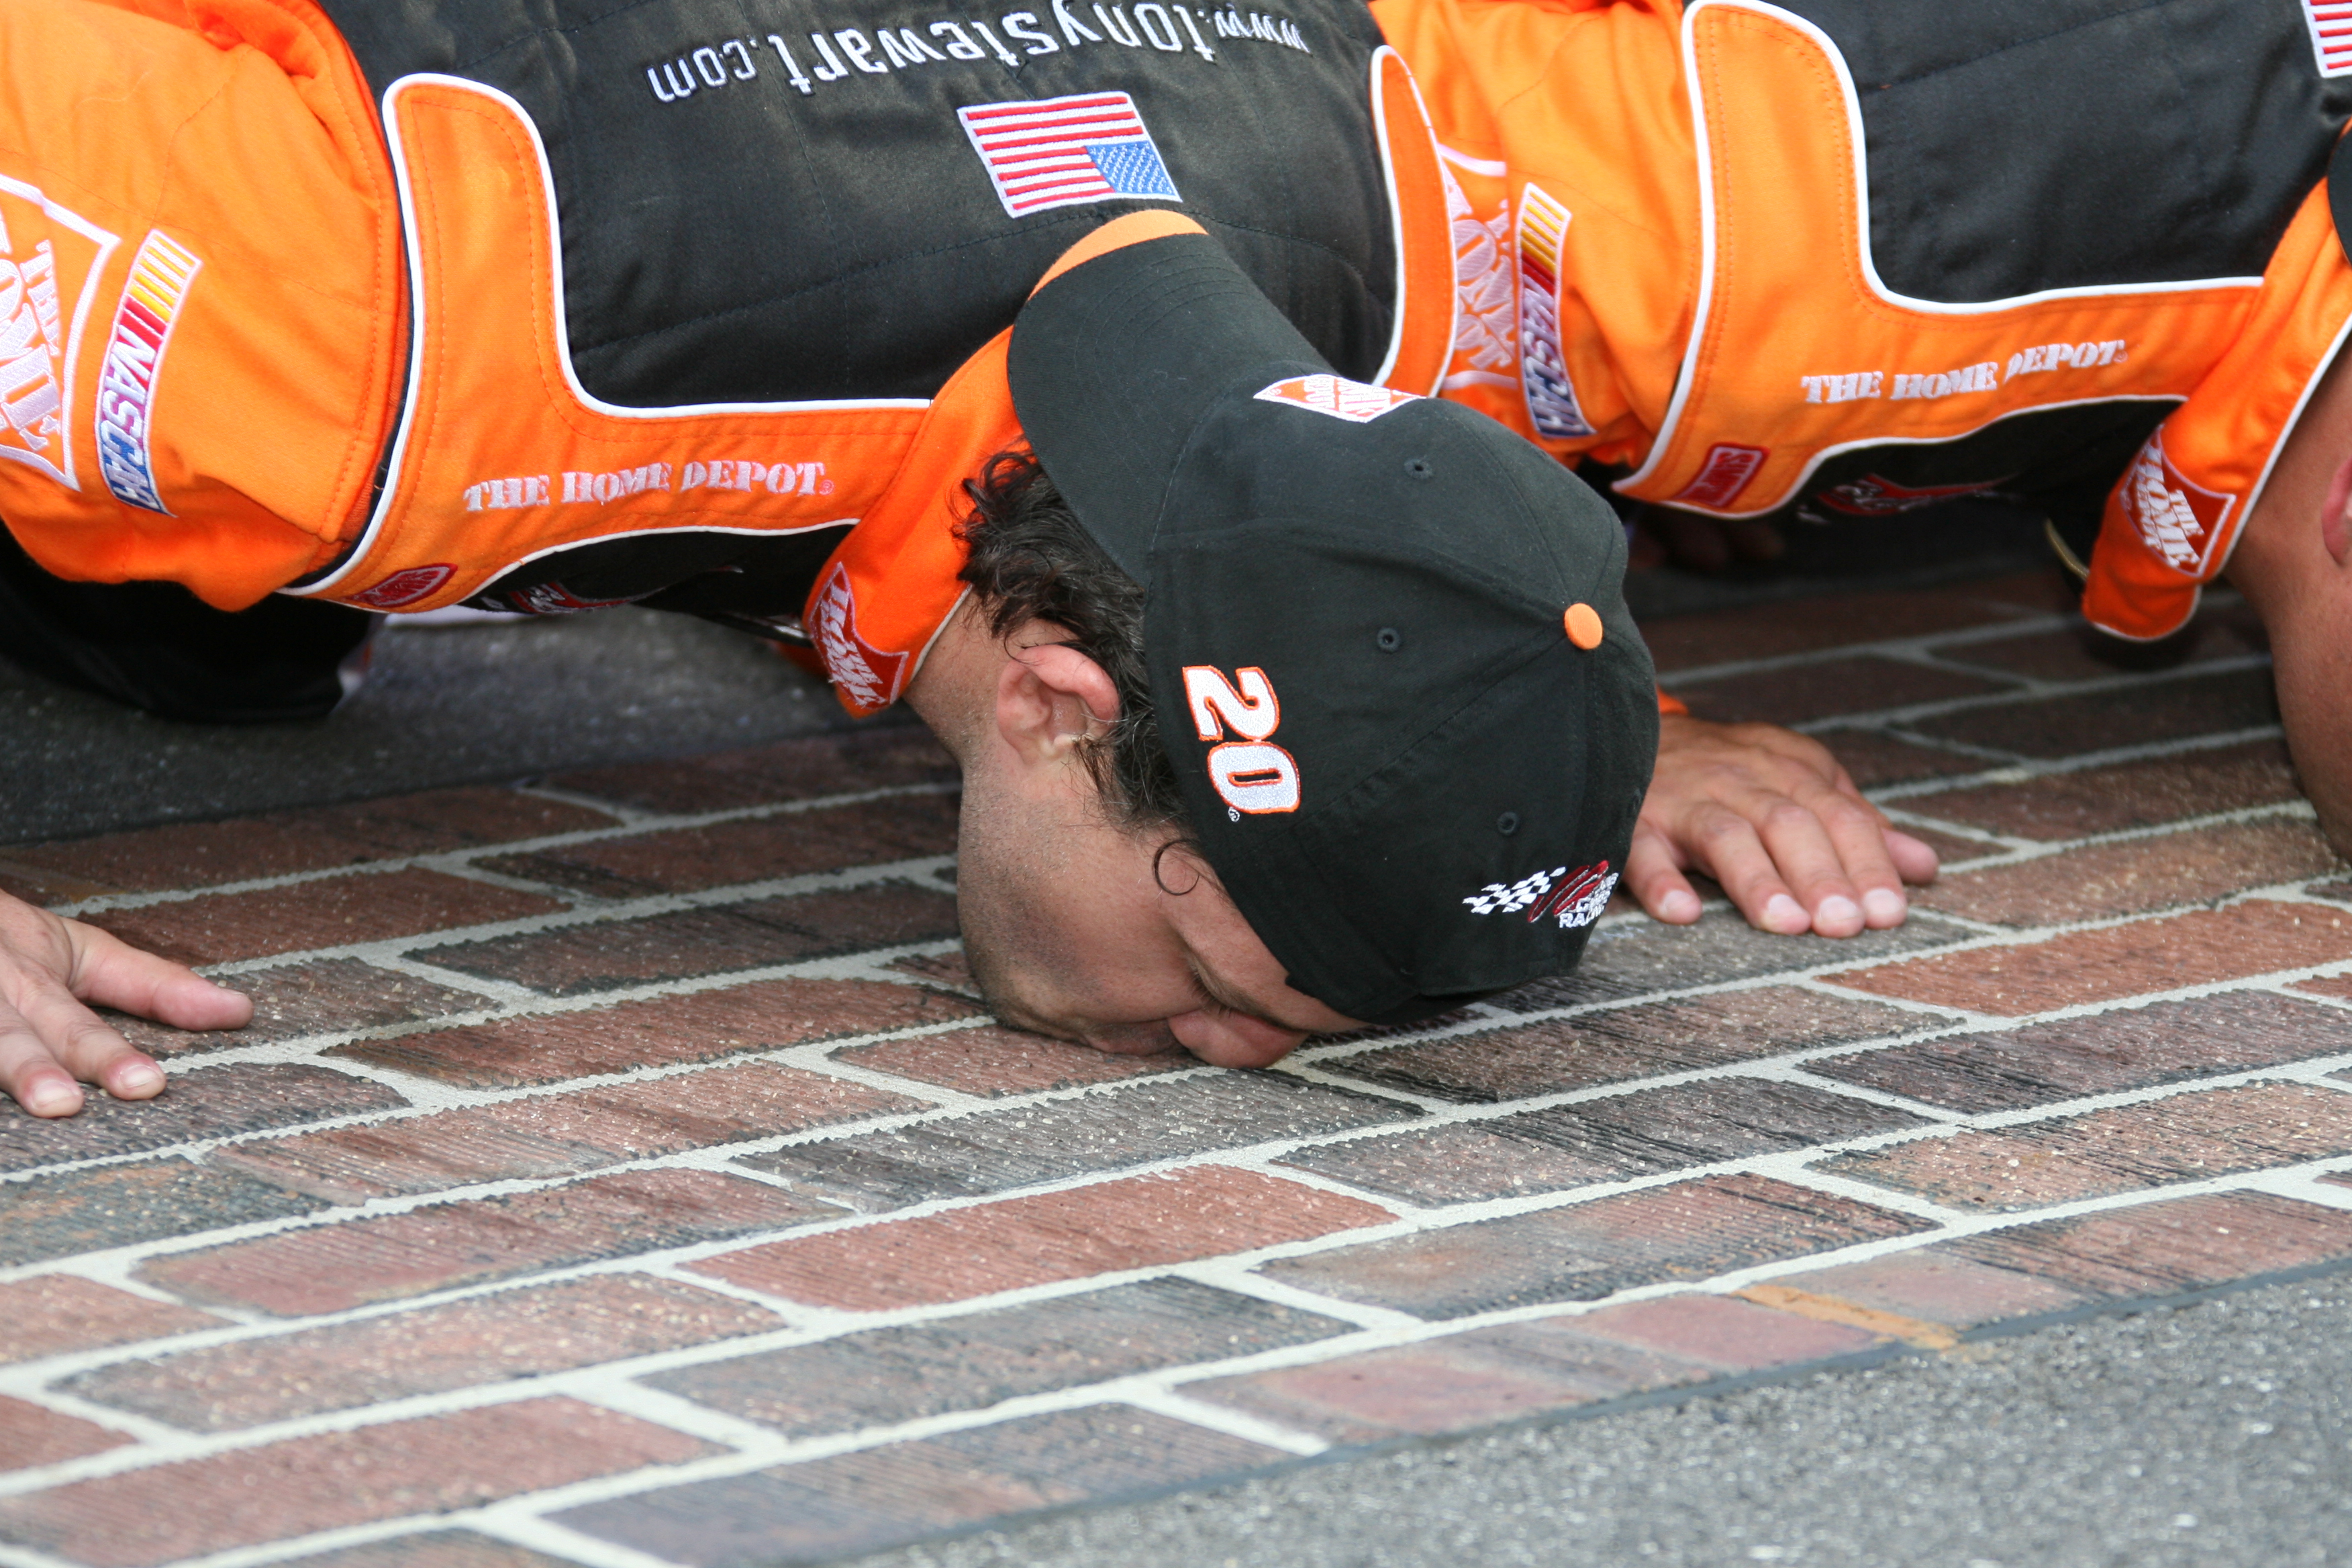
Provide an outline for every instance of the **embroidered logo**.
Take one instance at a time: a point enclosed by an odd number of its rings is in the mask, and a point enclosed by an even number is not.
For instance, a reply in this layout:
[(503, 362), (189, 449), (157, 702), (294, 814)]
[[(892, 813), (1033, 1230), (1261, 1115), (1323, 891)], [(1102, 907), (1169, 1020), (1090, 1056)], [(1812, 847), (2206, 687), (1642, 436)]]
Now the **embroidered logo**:
[(2135, 525), (2147, 548), (2184, 575), (2201, 576), (2238, 498), (2196, 486), (2179, 474), (2165, 453), (2160, 427), (2145, 444), (2117, 489), (2124, 511)]
[(1458, 313), (1454, 350), (1468, 367), (1448, 375), (1444, 384), (1449, 389), (1470, 384), (1512, 384), (1507, 374), (1515, 362), (1514, 291), (1508, 266), (1509, 212), (1507, 205), (1490, 220), (1478, 220), (1451, 170), (1441, 163), (1451, 225)]
[(511, 591), (503, 596), (520, 613), (541, 616), (569, 615), (593, 610), (620, 606), (634, 602), (628, 597), (599, 600), (590, 600), (580, 597), (560, 582), (550, 582)]
[(1417, 395), (1358, 383), (1329, 374), (1318, 374), (1276, 382), (1254, 395), (1256, 400), (1286, 404), (1357, 424), (1366, 424), (1406, 404), (1421, 400)]
[(397, 571), (365, 591), (351, 595), (346, 602), (368, 609), (390, 611), (421, 601), (446, 584), (455, 574), (455, 566), (444, 563)]
[(156, 486), (152, 465), (152, 418), (155, 385), (184, 300), (203, 262), (159, 230), (151, 230), (136, 253), (117, 309), (96, 397), (95, 446), (100, 470), (111, 493), (125, 503), (170, 516)]
[(2303, 7), (2313, 42), (2318, 68), (2323, 77), (2336, 77), (2352, 73), (2352, 0), (2303, 0)]
[[(1299, 771), (1293, 754), (1268, 741), (1281, 723), (1280, 703), (1270, 679), (1259, 667), (1239, 668), (1231, 680), (1213, 666), (1188, 666), (1181, 670), (1187, 707), (1201, 742), (1220, 742), (1207, 752), (1206, 769), (1213, 784), (1227, 805), (1229, 820), (1238, 821), (1243, 815), (1286, 814), (1297, 810), (1302, 798)], [(1225, 740), (1228, 730), (1242, 739)]]
[(956, 111), (1007, 215), (1016, 217), (1061, 206), (1133, 197), (1182, 200), (1129, 94), (1108, 91), (1040, 100), (965, 106)]
[(1874, 474), (1822, 490), (1816, 497), (1822, 503), (1836, 510), (1857, 516), (1889, 516), (1916, 510), (1948, 500), (1985, 492), (2005, 482), (2006, 479), (1957, 485), (1908, 488)]
[(1710, 449), (1696, 479), (1670, 499), (1675, 502), (1702, 508), (1728, 509), (1769, 456), (1767, 448), (1734, 444), (1717, 444)]
[(1562, 930), (1590, 925), (1606, 907), (1620, 878), (1606, 860), (1570, 870), (1565, 866), (1534, 873), (1514, 884), (1491, 883), (1461, 901), (1476, 915), (1527, 911), (1526, 920), (1531, 924), (1550, 914)]
[(119, 238), (50, 200), (37, 187), (0, 176), (0, 459), (21, 463), (71, 490), (79, 490), (72, 452), (73, 374), (84, 327), (100, 277)]
[(1557, 307), (1559, 261), (1571, 213), (1542, 189), (1529, 182), (1523, 187), (1517, 224), (1516, 247), (1518, 271), (1518, 340), (1524, 395), (1529, 416), (1538, 434), (1553, 439), (1589, 437), (1595, 431), (1582, 413), (1564, 363)]
[(897, 699), (908, 657), (905, 652), (885, 652), (866, 642), (856, 630), (855, 595), (845, 566), (836, 563), (814, 598), (814, 646), (830, 679), (858, 710), (867, 712), (880, 711)]

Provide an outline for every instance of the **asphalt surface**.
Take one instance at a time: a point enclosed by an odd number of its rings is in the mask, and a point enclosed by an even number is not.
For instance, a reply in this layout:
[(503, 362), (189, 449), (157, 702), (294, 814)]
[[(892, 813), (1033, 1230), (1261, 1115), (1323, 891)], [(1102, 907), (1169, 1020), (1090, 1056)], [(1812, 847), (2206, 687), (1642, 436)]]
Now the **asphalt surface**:
[(2352, 1563), (2352, 1277), (2338, 1275), (2121, 1319), (2099, 1319), (1780, 1384), (1305, 1468), (1244, 1485), (1043, 1521), (1031, 1527), (861, 1560), (863, 1568), (1391, 1568), (1440, 1565), (1918, 1564), (1961, 1568), (2160, 1568), (2164, 1565), (2312, 1565)]

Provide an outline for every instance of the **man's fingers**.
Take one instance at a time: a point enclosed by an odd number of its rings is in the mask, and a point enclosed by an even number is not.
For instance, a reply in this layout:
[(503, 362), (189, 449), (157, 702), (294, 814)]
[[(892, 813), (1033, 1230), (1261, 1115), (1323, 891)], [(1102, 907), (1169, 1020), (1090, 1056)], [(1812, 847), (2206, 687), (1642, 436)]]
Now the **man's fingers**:
[(1936, 851), (1927, 844), (1890, 826), (1883, 831), (1883, 838), (1888, 852), (1905, 882), (1923, 886), (1934, 882), (1939, 871), (1939, 858)]
[(131, 947), (100, 929), (68, 921), (76, 953), (70, 984), (75, 994), (91, 1002), (193, 1031), (241, 1027), (252, 1018), (253, 1005), (250, 997), (205, 979), (183, 965)]
[[(1759, 837), (1793, 897), (1806, 912), (1809, 928), (1824, 936), (1843, 937), (1858, 933), (1865, 924), (1861, 889), (1849, 872), (1843, 847), (1822, 814), (1837, 797), (1832, 795), (1808, 802), (1782, 797), (1757, 815)], [(1892, 880), (1892, 865), (1886, 868), (1887, 879)]]
[(60, 986), (46, 984), (19, 997), (18, 1015), (60, 1068), (80, 1081), (98, 1083), (116, 1099), (134, 1100), (152, 1097), (163, 1089), (165, 1080), (163, 1069)]
[(1696, 864), (1719, 883), (1749, 922), (1759, 929), (1780, 934), (1801, 934), (1812, 927), (1812, 915), (1794, 898), (1776, 866), (1775, 858), (1746, 815), (1721, 805), (1707, 805), (1692, 813), (1687, 841), (1694, 847)]
[(11, 1010), (0, 1009), (0, 1089), (15, 1099), (25, 1110), (37, 1117), (52, 1118), (69, 1116), (82, 1109), (84, 1092), (72, 1075), (59, 1066), (49, 1047), (35, 1032), (31, 1026)]
[(1643, 909), (1654, 918), (1666, 923), (1687, 924), (1699, 920), (1703, 902), (1685, 876), (1671, 838), (1644, 821), (1637, 826), (1626, 860), (1625, 883)]

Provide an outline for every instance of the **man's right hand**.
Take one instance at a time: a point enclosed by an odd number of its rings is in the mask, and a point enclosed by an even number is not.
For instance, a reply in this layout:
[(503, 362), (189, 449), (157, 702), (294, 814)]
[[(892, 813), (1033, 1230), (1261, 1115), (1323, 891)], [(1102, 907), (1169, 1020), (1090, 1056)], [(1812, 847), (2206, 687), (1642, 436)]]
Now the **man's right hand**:
[(36, 1117), (68, 1117), (83, 1107), (82, 1082), (97, 1083), (117, 1100), (145, 1099), (162, 1092), (166, 1079), (161, 1068), (99, 1018), (85, 1004), (101, 1005), (193, 1031), (237, 1027), (251, 1020), (251, 999), (203, 978), (184, 966), (132, 948), (102, 930), (55, 915), (0, 893), (0, 1088)]

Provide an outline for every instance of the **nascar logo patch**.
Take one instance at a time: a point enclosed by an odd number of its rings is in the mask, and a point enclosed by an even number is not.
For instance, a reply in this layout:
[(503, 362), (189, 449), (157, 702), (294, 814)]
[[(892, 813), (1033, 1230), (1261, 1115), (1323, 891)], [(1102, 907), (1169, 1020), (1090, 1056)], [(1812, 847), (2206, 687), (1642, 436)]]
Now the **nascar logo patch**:
[(957, 115), (981, 160), (1005, 212), (1013, 218), (1061, 206), (1126, 198), (1181, 200), (1164, 163), (1129, 94), (1103, 92), (1034, 100), (960, 107)]
[(171, 516), (156, 487), (152, 466), (152, 409), (155, 382), (189, 286), (203, 265), (199, 258), (158, 230), (149, 232), (135, 256), (116, 313), (96, 397), (96, 447), (100, 472), (112, 494), (127, 504)]
[(1417, 395), (1357, 383), (1328, 373), (1279, 380), (1254, 395), (1255, 400), (1289, 405), (1358, 424), (1368, 423), (1408, 403), (1421, 400)]

